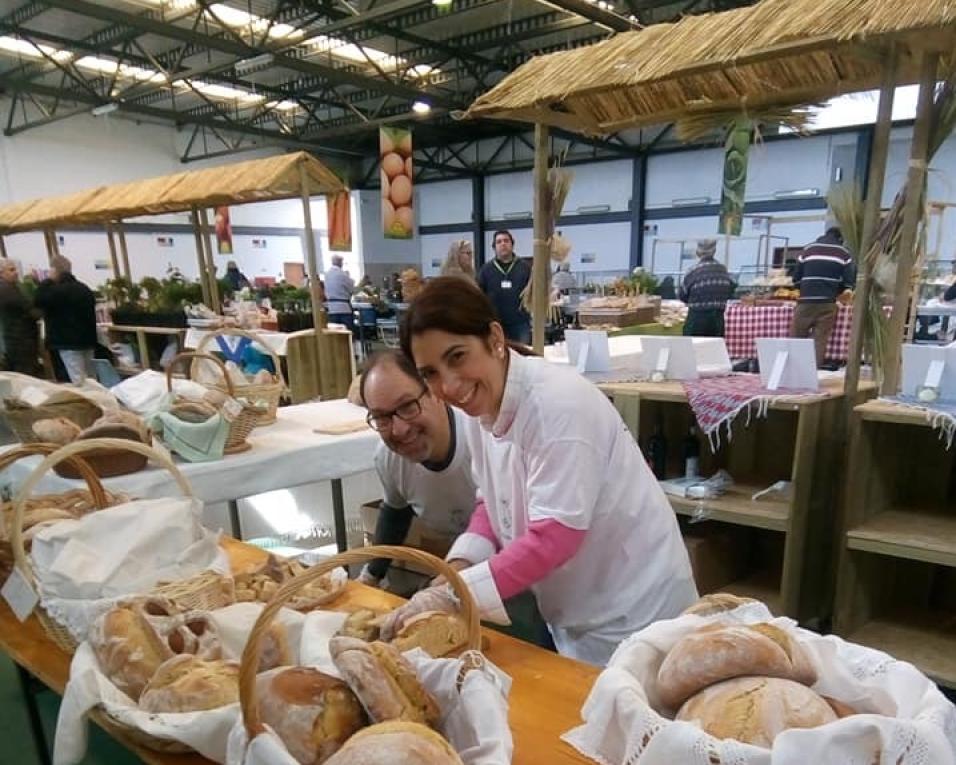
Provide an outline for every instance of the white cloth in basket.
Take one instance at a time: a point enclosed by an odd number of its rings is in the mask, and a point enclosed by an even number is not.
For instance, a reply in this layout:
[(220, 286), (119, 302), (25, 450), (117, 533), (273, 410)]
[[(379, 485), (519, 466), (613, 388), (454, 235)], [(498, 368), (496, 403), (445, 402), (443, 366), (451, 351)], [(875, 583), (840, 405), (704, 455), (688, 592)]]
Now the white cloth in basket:
[(118, 598), (136, 593), (148, 592), (160, 582), (183, 580), (211, 568), (228, 574), (228, 560), (218, 546), (218, 535), (203, 527), (201, 520), (202, 503), (193, 498), (183, 497), (132, 501), (89, 514), (78, 520), (65, 520), (39, 532), (35, 537), (30, 555), (35, 571), (42, 605), (57, 621), (66, 626), (78, 641), (83, 641), (92, 622)]
[[(139, 414), (145, 415), (153, 412), (167, 392), (166, 374), (153, 370), (147, 370), (139, 374), (128, 378), (110, 389), (111, 393), (127, 408)], [(203, 385), (187, 379), (173, 378), (173, 392), (189, 398), (201, 399), (207, 389)]]
[[(71, 665), (70, 677), (60, 709), (54, 747), (53, 765), (76, 765), (83, 761), (87, 747), (86, 715), (95, 707), (100, 707), (114, 720), (157, 737), (183, 743), (214, 762), (225, 763), (227, 739), (240, 717), (239, 703), (216, 709), (193, 713), (155, 714), (144, 712), (102, 673), (91, 646), (84, 642), (78, 648)], [(309, 664), (304, 660), (322, 652), (314, 646), (327, 646), (329, 640), (342, 625), (347, 615), (343, 613), (317, 611), (306, 615), (282, 608), (275, 619), (285, 626), (295, 662)], [(251, 629), (264, 606), (257, 603), (239, 603), (210, 613), (221, 636), (225, 658), (239, 660)], [(326, 672), (333, 668), (329, 659), (327, 665), (313, 665)]]
[[(602, 765), (804, 765), (871, 765), (884, 762), (896, 765), (953, 765), (956, 761), (956, 709), (924, 675), (910, 664), (896, 660), (881, 652), (798, 628), (792, 620), (773, 617), (763, 604), (755, 603), (709, 617), (688, 615), (651, 624), (622, 643), (596, 682), (581, 712), (586, 723), (562, 737), (585, 755)], [(692, 723), (676, 722), (654, 711), (661, 708), (656, 687), (658, 669), (672, 646), (683, 636), (709, 623), (745, 623), (770, 622), (790, 632), (807, 651), (819, 678), (813, 690), (850, 705), (860, 713), (814, 729), (784, 731), (775, 740), (771, 750), (711, 737)]]
[[(432, 659), (418, 648), (405, 654), (415, 666), (420, 680), (435, 697), (443, 713), (439, 728), (459, 754), (465, 765), (511, 765), (513, 742), (508, 722), (507, 695), (510, 689), (510, 678), (482, 658), (482, 668), (470, 671), (466, 676), (459, 692), (457, 682), (463, 659)], [(241, 719), (230, 733), (226, 765), (298, 765), (275, 734), (269, 731), (249, 741)]]

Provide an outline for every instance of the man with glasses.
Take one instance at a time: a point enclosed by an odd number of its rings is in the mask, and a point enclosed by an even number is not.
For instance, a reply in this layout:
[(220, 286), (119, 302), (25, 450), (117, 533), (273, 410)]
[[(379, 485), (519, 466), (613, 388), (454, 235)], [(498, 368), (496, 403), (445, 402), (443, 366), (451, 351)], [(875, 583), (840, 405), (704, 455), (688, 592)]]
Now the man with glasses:
[[(431, 394), (419, 376), (414, 363), (397, 350), (378, 353), (369, 360), (360, 382), (360, 395), (368, 411), (367, 422), (382, 438), (375, 456), (376, 469), (384, 489), (384, 499), (376, 527), (374, 544), (402, 545), (414, 521), (417, 517), (423, 540), (423, 547), (442, 556), (457, 536), (466, 530), (475, 502), (476, 488), (472, 478), (470, 456), (466, 442), (461, 438), (463, 413), (444, 404)], [(391, 562), (381, 558), (366, 565), (359, 578), (363, 583), (379, 586)]]

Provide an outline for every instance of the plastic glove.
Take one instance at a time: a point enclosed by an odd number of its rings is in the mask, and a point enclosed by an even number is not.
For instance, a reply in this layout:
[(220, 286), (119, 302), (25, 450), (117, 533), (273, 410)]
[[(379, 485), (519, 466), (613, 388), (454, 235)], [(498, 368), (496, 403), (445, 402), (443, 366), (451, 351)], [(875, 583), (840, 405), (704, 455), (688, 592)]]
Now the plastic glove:
[(375, 576), (369, 571), (369, 567), (366, 565), (358, 576), (357, 581), (362, 584), (377, 588), (381, 586), (382, 580)]
[(381, 640), (387, 642), (393, 639), (411, 617), (429, 611), (439, 611), (453, 613), (458, 612), (458, 601), (446, 585), (424, 589), (418, 592), (406, 603), (388, 614), (382, 624), (380, 631)]

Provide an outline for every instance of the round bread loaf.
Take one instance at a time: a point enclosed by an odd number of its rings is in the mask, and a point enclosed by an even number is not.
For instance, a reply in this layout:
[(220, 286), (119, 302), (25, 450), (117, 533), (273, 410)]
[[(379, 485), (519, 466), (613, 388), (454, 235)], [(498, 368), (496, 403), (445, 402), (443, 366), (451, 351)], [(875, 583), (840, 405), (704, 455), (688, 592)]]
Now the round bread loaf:
[(391, 642), (402, 652), (418, 647), (433, 657), (443, 657), (465, 646), (468, 639), (468, 632), (464, 620), (457, 614), (435, 611), (427, 611), (409, 618)]
[(765, 623), (749, 625), (710, 625), (685, 636), (674, 645), (662, 663), (658, 675), (658, 692), (661, 703), (674, 710), (687, 699), (705, 687), (730, 678), (756, 675), (789, 679), (811, 686), (816, 680), (816, 674), (801, 646), (779, 627)]
[(336, 634), (340, 636), (352, 637), (368, 642), (378, 640), (380, 631), (379, 622), (381, 614), (369, 609), (360, 609), (348, 615), (342, 627)]
[(352, 637), (333, 637), (328, 644), (332, 659), (344, 679), (359, 699), (373, 722), (400, 720), (435, 725), (440, 717), (440, 711), (435, 701), (421, 684), (413, 667), (394, 645), (381, 642), (368, 643)]
[(761, 677), (738, 677), (707, 687), (688, 700), (680, 709), (675, 719), (696, 724), (715, 738), (731, 739), (769, 749), (778, 733), (791, 728), (813, 728), (836, 720), (837, 716), (823, 698), (804, 685), (785, 679)]
[(172, 657), (174, 653), (153, 625), (140, 610), (131, 606), (125, 607), (121, 606), (112, 609), (99, 617), (94, 623), (89, 634), (89, 640), (103, 672), (117, 687), (135, 701), (139, 700), (144, 688), (163, 662)]
[(737, 596), (729, 593), (712, 593), (704, 596), (684, 610), (683, 614), (691, 614), (701, 616), (707, 616), (732, 610), (744, 604), (758, 602), (751, 598)]
[(146, 686), (140, 699), (140, 709), (154, 713), (179, 713), (213, 709), (237, 702), (239, 698), (238, 684), (239, 666), (236, 661), (205, 661), (189, 654), (173, 657), (162, 664)]
[(33, 432), (42, 442), (65, 445), (73, 441), (80, 435), (81, 429), (77, 424), (65, 418), (60, 417), (37, 420), (30, 426)]
[(310, 667), (290, 667), (260, 674), (256, 679), (259, 711), (263, 722), (274, 730), (294, 758), (303, 765), (317, 765), (324, 762), (333, 754), (357, 731), (368, 722), (358, 700), (345, 683)]
[(462, 761), (450, 745), (440, 734), (419, 723), (393, 721), (374, 725), (362, 730), (353, 736), (340, 751), (327, 761), (325, 765), (462, 765)]

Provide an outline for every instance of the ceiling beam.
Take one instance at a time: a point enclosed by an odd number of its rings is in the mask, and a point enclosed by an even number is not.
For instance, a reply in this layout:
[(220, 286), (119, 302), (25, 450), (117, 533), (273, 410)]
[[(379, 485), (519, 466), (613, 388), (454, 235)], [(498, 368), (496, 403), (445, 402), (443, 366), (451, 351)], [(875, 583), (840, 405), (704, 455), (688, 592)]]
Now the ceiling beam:
[(614, 32), (622, 32), (636, 30), (639, 26), (615, 12), (605, 10), (586, 0), (538, 0), (538, 2), (575, 14), (594, 23), (598, 24)]

